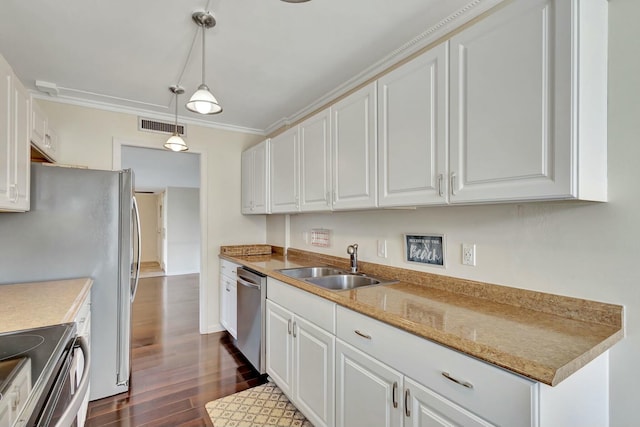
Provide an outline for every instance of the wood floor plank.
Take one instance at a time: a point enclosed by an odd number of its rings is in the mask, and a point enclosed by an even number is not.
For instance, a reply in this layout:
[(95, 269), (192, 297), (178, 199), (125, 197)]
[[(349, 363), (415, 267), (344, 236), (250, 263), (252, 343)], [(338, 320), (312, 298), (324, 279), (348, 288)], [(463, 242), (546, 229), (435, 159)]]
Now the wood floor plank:
[(198, 333), (199, 275), (149, 277), (141, 280), (132, 315), (132, 369), (130, 392), (90, 402), (86, 427), (162, 427), (166, 426), (199, 427), (212, 425), (203, 406), (208, 402), (266, 382), (265, 376), (260, 376), (232, 344), (230, 337), (226, 332), (203, 335)]

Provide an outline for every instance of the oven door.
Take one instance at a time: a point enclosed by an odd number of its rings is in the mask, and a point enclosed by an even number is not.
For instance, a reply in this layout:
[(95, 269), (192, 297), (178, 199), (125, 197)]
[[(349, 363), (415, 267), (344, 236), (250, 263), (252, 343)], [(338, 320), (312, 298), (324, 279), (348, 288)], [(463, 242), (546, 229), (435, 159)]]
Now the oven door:
[[(35, 415), (34, 425), (44, 427), (77, 427), (77, 416), (88, 391), (89, 379), (90, 357), (85, 337), (78, 337), (71, 346), (66, 349), (57, 366), (57, 372), (52, 386), (40, 410)], [(79, 383), (75, 380), (79, 362), (83, 364), (82, 377)]]

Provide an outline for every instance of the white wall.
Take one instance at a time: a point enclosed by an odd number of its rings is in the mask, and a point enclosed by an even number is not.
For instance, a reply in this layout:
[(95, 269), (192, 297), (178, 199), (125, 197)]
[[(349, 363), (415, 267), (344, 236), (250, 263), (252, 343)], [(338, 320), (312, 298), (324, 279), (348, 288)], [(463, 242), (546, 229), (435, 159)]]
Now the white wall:
[(156, 150), (145, 148), (126, 146), (122, 150), (122, 158), (121, 167), (125, 169), (130, 168), (135, 171), (135, 189), (139, 191), (161, 191), (170, 186), (192, 188), (200, 188), (200, 158), (198, 154), (186, 152), (179, 155), (166, 150)]
[[(360, 243), (360, 255), (363, 260), (517, 287), (625, 305), (626, 313), (626, 337), (611, 349), (611, 400), (610, 415), (612, 427), (629, 427), (638, 425), (637, 407), (640, 378), (640, 269), (637, 264), (640, 253), (640, 169), (638, 165), (640, 156), (640, 27), (637, 22), (640, 15), (640, 2), (636, 0), (609, 1), (609, 102), (608, 173), (609, 202), (600, 204), (563, 202), (459, 207), (425, 208), (412, 211), (385, 210), (365, 212), (291, 215), (291, 246), (346, 257), (346, 245), (355, 242)], [(447, 234), (447, 269), (429, 268), (403, 263), (401, 237), (402, 232), (431, 232)], [(315, 227), (330, 228), (333, 232), (333, 245), (325, 251), (305, 244), (301, 233)], [(268, 218), (268, 243), (283, 244), (283, 216)], [(461, 266), (461, 242), (476, 243), (478, 267)], [(388, 239), (389, 258), (385, 260), (376, 256), (376, 239)]]
[[(206, 214), (201, 218), (202, 242), (201, 289), (201, 332), (209, 332), (222, 329), (219, 323), (219, 247), (223, 245), (264, 242), (266, 238), (264, 215), (244, 216), (240, 214), (240, 155), (243, 150), (259, 142), (263, 137), (254, 135), (189, 125), (187, 142), (193, 150), (199, 152), (206, 161), (207, 176), (201, 184), (207, 191), (200, 199), (207, 201), (201, 208)], [(84, 165), (91, 168), (113, 169), (113, 138), (131, 141), (132, 145), (161, 147), (168, 136), (137, 131), (137, 117), (133, 115), (93, 109), (46, 101), (40, 101), (42, 108), (56, 126), (61, 142), (59, 163)], [(184, 153), (174, 153), (178, 156)]]
[(179, 188), (171, 187), (166, 189), (166, 203), (165, 207), (167, 227), (167, 262), (166, 275), (173, 275), (199, 273), (200, 269), (200, 235), (199, 212), (199, 190), (191, 188)]
[(141, 248), (141, 262), (160, 262), (158, 251), (158, 195), (150, 194), (136, 193), (135, 195), (139, 209), (142, 247)]

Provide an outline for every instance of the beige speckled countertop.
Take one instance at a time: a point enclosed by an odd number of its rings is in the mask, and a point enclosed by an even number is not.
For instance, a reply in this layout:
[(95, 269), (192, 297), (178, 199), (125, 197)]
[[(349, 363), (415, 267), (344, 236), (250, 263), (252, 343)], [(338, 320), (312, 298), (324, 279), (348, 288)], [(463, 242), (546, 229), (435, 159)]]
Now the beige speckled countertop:
[(409, 332), (548, 385), (556, 385), (607, 350), (624, 336), (622, 306), (465, 280), (367, 263), (360, 263), (363, 273), (398, 280), (396, 284), (365, 287), (353, 290), (332, 291), (282, 275), (275, 270), (305, 266), (330, 265), (346, 268), (349, 260), (322, 255), (315, 257), (313, 253), (290, 249), (288, 257), (275, 253), (268, 255), (240, 255), (223, 246), (220, 257), (249, 267), (272, 277)]
[(92, 285), (93, 280), (89, 278), (79, 278), (66, 280), (0, 285), (0, 333), (51, 325), (73, 321)]

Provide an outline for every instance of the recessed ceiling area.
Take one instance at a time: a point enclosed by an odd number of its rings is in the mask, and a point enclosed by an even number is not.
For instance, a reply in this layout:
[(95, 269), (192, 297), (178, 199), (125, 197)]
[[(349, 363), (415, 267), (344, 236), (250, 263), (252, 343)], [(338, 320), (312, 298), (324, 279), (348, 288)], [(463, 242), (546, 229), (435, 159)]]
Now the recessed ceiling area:
[[(3, 0), (0, 15), (0, 51), (28, 89), (36, 91), (35, 80), (54, 83), (58, 88), (58, 100), (91, 106), (117, 108), (140, 113), (146, 112), (172, 117), (174, 97), (166, 88), (176, 83), (186, 89), (178, 108), (180, 117), (214, 125), (264, 133), (386, 57), (391, 53), (451, 14), (483, 1), (479, 0), (313, 0), (301, 3), (290, 3), (278, 0), (108, 0), (67, 0), (60, 2), (41, 0)], [(196, 10), (210, 10), (218, 23), (206, 32), (206, 82), (224, 110), (220, 115), (202, 116), (184, 109), (184, 104), (201, 83), (201, 33), (190, 17)]]

